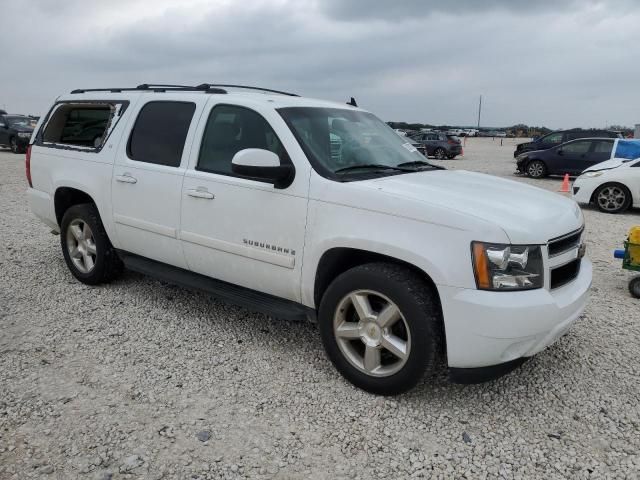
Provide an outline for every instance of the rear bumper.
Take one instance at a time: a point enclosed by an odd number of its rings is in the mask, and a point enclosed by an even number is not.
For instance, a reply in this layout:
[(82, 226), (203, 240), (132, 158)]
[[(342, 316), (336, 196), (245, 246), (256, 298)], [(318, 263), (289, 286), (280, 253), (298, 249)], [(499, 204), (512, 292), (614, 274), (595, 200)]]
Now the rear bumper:
[(572, 282), (553, 290), (542, 289), (516, 292), (491, 292), (438, 285), (444, 317), (448, 365), (454, 369), (471, 369), (496, 366), (534, 355), (559, 339), (581, 315), (586, 305), (592, 278), (592, 264), (587, 258), (583, 258), (579, 274)]

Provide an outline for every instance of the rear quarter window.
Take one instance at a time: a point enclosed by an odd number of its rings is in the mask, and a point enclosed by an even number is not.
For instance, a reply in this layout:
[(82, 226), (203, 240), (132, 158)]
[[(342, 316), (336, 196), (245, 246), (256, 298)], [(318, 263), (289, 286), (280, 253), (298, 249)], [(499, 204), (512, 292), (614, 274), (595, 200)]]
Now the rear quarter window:
[(100, 151), (127, 107), (129, 102), (97, 101), (88, 102), (61, 102), (54, 105), (44, 122), (42, 127), (36, 138), (36, 144), (42, 146), (94, 152)]

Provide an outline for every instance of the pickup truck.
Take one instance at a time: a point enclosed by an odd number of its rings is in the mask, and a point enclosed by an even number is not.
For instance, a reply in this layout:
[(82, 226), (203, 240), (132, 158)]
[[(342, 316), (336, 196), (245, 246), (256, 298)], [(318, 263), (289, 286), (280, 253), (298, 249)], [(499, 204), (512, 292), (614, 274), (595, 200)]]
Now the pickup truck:
[(581, 315), (587, 301), (593, 266), (584, 254), (584, 218), (574, 200), (524, 184), (487, 175), (432, 165), (413, 145), (372, 114), (354, 105), (329, 102), (256, 87), (203, 84), (194, 87), (144, 84), (137, 87), (78, 90), (59, 96), (38, 123), (25, 156), (29, 203), (33, 212), (60, 238), (61, 252), (73, 277), (89, 286), (114, 281), (126, 268), (215, 295), (223, 300), (285, 320), (316, 321), (327, 355), (342, 375), (356, 386), (377, 394), (396, 394), (411, 388), (441, 363), (448, 365), (451, 381), (466, 383), (485, 381), (506, 373), (559, 339)]

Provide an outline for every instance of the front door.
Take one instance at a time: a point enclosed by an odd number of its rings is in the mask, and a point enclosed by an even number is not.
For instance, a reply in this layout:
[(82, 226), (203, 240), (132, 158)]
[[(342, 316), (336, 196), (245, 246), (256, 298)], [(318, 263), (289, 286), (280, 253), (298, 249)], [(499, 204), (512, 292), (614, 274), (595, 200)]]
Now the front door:
[(163, 101), (145, 102), (140, 109), (128, 140), (124, 139), (121, 143), (113, 173), (112, 188), (113, 217), (119, 246), (126, 251), (183, 268), (187, 268), (178, 235), (182, 183), (190, 149), (184, 147), (191, 144), (190, 126), (197, 110), (195, 102)]
[(558, 159), (557, 165), (559, 170), (555, 173), (562, 174), (569, 173), (567, 174), (575, 175), (582, 172), (586, 166), (584, 166), (588, 160), (588, 157), (591, 146), (591, 140), (577, 140), (563, 145), (557, 149)]
[[(270, 150), (278, 155), (282, 162), (291, 162), (285, 146), (266, 118), (256, 111), (239, 105), (218, 104), (202, 117), (207, 118), (198, 129), (191, 161), (185, 175), (182, 192), (181, 239), (189, 268), (198, 273), (258, 291), (295, 301), (300, 300), (300, 284), (308, 195), (308, 171), (297, 171), (293, 183), (285, 189), (276, 189), (273, 184), (236, 175), (232, 170), (231, 161), (236, 152), (248, 148), (258, 148)], [(280, 123), (279, 128), (286, 128), (282, 120), (274, 117), (270, 121)]]

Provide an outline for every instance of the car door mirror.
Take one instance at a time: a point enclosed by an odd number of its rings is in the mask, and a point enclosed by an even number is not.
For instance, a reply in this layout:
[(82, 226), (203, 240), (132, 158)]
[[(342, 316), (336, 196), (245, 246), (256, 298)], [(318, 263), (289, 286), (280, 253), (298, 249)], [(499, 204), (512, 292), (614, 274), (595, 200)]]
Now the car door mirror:
[(232, 159), (232, 171), (238, 175), (262, 179), (274, 184), (274, 187), (280, 189), (288, 187), (293, 181), (295, 171), (293, 165), (281, 165), (279, 156), (266, 149), (249, 148), (237, 152)]

